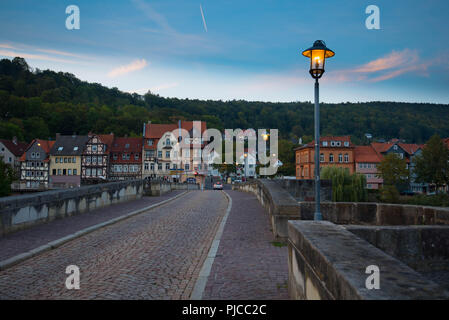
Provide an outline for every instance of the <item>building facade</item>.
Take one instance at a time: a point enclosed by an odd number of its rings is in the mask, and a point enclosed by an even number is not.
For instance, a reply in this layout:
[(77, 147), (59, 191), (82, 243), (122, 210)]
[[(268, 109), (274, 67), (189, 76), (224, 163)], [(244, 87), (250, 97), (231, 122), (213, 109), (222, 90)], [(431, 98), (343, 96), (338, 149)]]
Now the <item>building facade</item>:
[(142, 178), (142, 138), (116, 137), (113, 142), (111, 148), (109, 155), (109, 180), (121, 180), (138, 179)]
[(87, 184), (100, 183), (108, 180), (110, 168), (109, 166), (110, 150), (114, 140), (114, 136), (112, 133), (105, 135), (89, 134), (87, 143), (81, 158), (81, 184)]
[[(336, 137), (330, 136), (328, 137), (320, 137), (320, 166), (321, 168), (329, 166), (339, 167), (348, 169), (351, 174), (354, 172), (354, 147), (351, 142), (349, 136)], [(315, 169), (315, 164), (314, 157), (315, 153), (314, 140), (310, 143), (295, 149), (296, 179), (314, 179), (315, 175), (314, 171)]]
[(0, 139), (0, 157), (4, 163), (9, 164), (15, 171), (18, 176), (20, 175), (20, 158), (27, 148), (27, 144), (23, 142), (19, 142), (16, 137), (11, 140)]
[(57, 135), (56, 140), (50, 152), (50, 184), (52, 188), (66, 188), (79, 187), (81, 184), (81, 158), (88, 140), (88, 136), (79, 136), (75, 135), (67, 136), (63, 136)]
[(355, 158), (355, 172), (360, 174), (364, 174), (366, 178), (366, 189), (378, 189), (382, 186), (383, 182), (382, 178), (378, 177), (377, 172), (377, 165), (382, 161), (382, 156), (378, 154), (372, 146), (372, 145), (367, 146), (356, 146), (354, 150)]
[(20, 189), (44, 190), (49, 188), (49, 179), (50, 157), (50, 151), (55, 142), (46, 140), (35, 139), (26, 148), (20, 159), (20, 163), (21, 167), (20, 172)]

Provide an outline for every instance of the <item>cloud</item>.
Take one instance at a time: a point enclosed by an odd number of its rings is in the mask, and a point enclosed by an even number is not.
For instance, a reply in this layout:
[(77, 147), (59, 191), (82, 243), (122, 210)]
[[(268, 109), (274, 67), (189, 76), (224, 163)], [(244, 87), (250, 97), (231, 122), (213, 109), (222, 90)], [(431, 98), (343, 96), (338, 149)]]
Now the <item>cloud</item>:
[(15, 49), (14, 47), (8, 44), (0, 43), (0, 48)]
[(70, 63), (74, 63), (76, 62), (70, 60), (53, 57), (46, 55), (39, 55), (22, 52), (20, 52), (9, 50), (0, 50), (0, 56), (15, 57), (21, 57), (26, 59), (30, 59), (43, 60), (57, 62)]
[(123, 75), (128, 73), (131, 72), (143, 69), (147, 65), (147, 61), (145, 59), (141, 59), (139, 60), (135, 60), (130, 63), (129, 64), (118, 67), (112, 70), (108, 73), (108, 77), (115, 77)]
[(388, 80), (404, 74), (413, 72), (421, 75), (422, 76), (428, 76), (428, 68), (437, 60), (429, 60), (423, 63), (416, 50), (405, 49), (401, 51), (397, 51), (393, 50), (391, 53), (364, 64), (352, 70), (339, 70), (329, 73), (331, 80), (339, 82), (358, 81), (363, 81), (376, 82)]

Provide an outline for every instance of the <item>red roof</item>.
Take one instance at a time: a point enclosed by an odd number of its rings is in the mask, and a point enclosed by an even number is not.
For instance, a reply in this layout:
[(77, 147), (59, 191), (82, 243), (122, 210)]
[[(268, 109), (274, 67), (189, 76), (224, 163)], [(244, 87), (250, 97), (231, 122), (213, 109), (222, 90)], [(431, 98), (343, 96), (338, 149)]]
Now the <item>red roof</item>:
[[(324, 141), (328, 141), (328, 146), (326, 147), (335, 148), (340, 148), (336, 146), (331, 146), (330, 143), (332, 141), (338, 141), (342, 142), (342, 145), (339, 147), (345, 147), (343, 143), (345, 142), (349, 142), (349, 147), (353, 147), (355, 146), (351, 143), (350, 136), (322, 136), (324, 137), (320, 137), (320, 148), (323, 147), (322, 142)], [(305, 145), (299, 147), (294, 150), (296, 150), (301, 149), (307, 147), (314, 147), (315, 141), (314, 139), (313, 141)]]
[(374, 149), (371, 145), (369, 146), (356, 146), (354, 150), (355, 152), (355, 162), (358, 163), (377, 163), (381, 161), (381, 157)]
[(26, 159), (26, 152), (34, 143), (38, 143), (38, 144), (45, 152), (48, 155), (55, 142), (54, 140), (50, 140), (34, 139), (26, 148), (19, 160), (21, 161), (25, 161)]
[(142, 138), (138, 137), (118, 137), (114, 139), (114, 140), (111, 147), (111, 152), (122, 152), (137, 153), (141, 153), (142, 151)]
[(0, 139), (0, 143), (1, 141), (5, 147), (12, 153), (15, 155), (13, 156), (19, 157), (24, 153), (27, 147), (27, 143), (23, 142), (14, 141), (10, 140)]
[[(162, 137), (166, 132), (170, 132), (180, 127), (178, 125), (177, 123), (169, 124), (158, 124), (146, 123), (145, 126), (145, 134), (144, 138), (151, 139), (157, 139)], [(186, 130), (188, 131), (192, 130), (194, 121), (181, 121), (181, 128)], [(206, 122), (202, 121), (201, 122), (201, 133), (202, 133), (207, 129)]]

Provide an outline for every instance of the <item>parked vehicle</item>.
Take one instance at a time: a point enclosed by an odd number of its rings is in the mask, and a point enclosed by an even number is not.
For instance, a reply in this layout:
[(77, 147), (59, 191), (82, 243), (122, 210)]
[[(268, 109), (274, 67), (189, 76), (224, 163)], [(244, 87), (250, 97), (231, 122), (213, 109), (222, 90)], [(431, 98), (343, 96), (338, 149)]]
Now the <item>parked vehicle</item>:
[(215, 184), (214, 182), (213, 189), (216, 190), (223, 190), (223, 184), (220, 182), (216, 182)]

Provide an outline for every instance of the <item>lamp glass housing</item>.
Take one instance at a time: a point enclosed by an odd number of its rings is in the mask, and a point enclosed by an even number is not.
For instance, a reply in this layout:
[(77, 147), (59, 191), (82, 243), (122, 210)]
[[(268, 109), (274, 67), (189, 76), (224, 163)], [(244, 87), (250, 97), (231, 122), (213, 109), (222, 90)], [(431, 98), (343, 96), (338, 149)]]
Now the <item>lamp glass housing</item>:
[(302, 54), (306, 57), (310, 58), (310, 68), (309, 72), (314, 79), (320, 79), (323, 74), (325, 70), (324, 68), (325, 64), (325, 59), (332, 57), (336, 54), (333, 51), (326, 47), (325, 43), (321, 40), (317, 40), (312, 47), (308, 49), (303, 51)]

